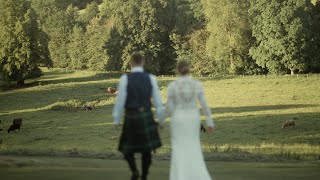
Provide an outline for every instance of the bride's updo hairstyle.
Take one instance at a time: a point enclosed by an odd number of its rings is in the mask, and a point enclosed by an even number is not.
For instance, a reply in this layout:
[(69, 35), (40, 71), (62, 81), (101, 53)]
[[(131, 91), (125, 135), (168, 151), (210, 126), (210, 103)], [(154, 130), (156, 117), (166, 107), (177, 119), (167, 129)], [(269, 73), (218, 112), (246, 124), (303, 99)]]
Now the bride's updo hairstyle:
[(177, 70), (179, 74), (184, 76), (185, 75), (189, 74), (190, 72), (191, 65), (189, 61), (185, 60), (180, 60), (179, 62), (178, 60), (177, 66)]

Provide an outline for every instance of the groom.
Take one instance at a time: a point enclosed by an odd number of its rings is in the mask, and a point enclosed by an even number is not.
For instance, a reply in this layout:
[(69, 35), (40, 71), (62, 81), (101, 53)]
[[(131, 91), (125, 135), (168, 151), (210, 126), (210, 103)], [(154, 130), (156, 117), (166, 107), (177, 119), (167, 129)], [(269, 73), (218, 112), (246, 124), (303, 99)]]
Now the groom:
[(153, 114), (151, 110), (152, 106), (152, 101), (155, 106), (160, 125), (164, 124), (164, 115), (160, 92), (155, 76), (152, 75), (145, 72), (143, 68), (145, 61), (144, 56), (138, 53), (133, 53), (130, 62), (132, 69), (130, 73), (121, 77), (118, 87), (118, 91), (119, 91), (113, 113), (114, 123), (119, 127), (122, 116), (122, 111), (125, 110), (125, 115), (123, 129), (120, 139), (119, 147), (119, 151), (123, 153), (124, 157), (128, 164), (132, 173), (131, 180), (137, 180), (140, 176), (135, 160), (135, 153), (142, 153), (142, 180), (146, 180), (152, 159), (152, 151), (161, 146), (161, 142), (159, 136), (157, 123), (154, 121)]

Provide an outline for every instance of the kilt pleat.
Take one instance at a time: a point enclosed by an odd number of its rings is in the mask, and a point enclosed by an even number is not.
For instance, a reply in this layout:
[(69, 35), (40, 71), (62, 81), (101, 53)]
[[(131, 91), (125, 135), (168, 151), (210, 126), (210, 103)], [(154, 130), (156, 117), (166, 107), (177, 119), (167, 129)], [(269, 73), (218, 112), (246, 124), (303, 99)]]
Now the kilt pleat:
[(125, 117), (122, 133), (120, 139), (119, 147), (119, 151), (123, 153), (140, 153), (153, 151), (161, 146), (161, 143), (158, 130), (158, 125), (154, 120), (152, 112), (126, 112)]

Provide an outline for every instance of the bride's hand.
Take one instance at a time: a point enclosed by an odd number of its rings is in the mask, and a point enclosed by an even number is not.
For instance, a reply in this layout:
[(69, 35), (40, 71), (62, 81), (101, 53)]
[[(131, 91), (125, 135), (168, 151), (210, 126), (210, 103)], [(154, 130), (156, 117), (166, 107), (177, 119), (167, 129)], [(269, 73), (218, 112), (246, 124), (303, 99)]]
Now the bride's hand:
[(215, 129), (212, 127), (208, 127), (207, 129), (209, 134), (212, 134), (213, 133)]

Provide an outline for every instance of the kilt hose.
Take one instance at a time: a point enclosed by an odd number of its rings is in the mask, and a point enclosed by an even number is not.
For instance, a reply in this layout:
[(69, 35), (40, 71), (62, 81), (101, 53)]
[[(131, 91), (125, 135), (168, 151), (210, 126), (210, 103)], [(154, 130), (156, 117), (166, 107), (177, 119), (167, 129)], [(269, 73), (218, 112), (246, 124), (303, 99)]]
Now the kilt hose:
[(158, 130), (158, 126), (153, 117), (153, 113), (151, 111), (143, 112), (136, 111), (134, 112), (125, 112), (125, 118), (122, 133), (120, 139), (119, 147), (119, 151), (124, 154), (133, 153), (141, 153), (150, 152), (160, 147), (161, 143)]

